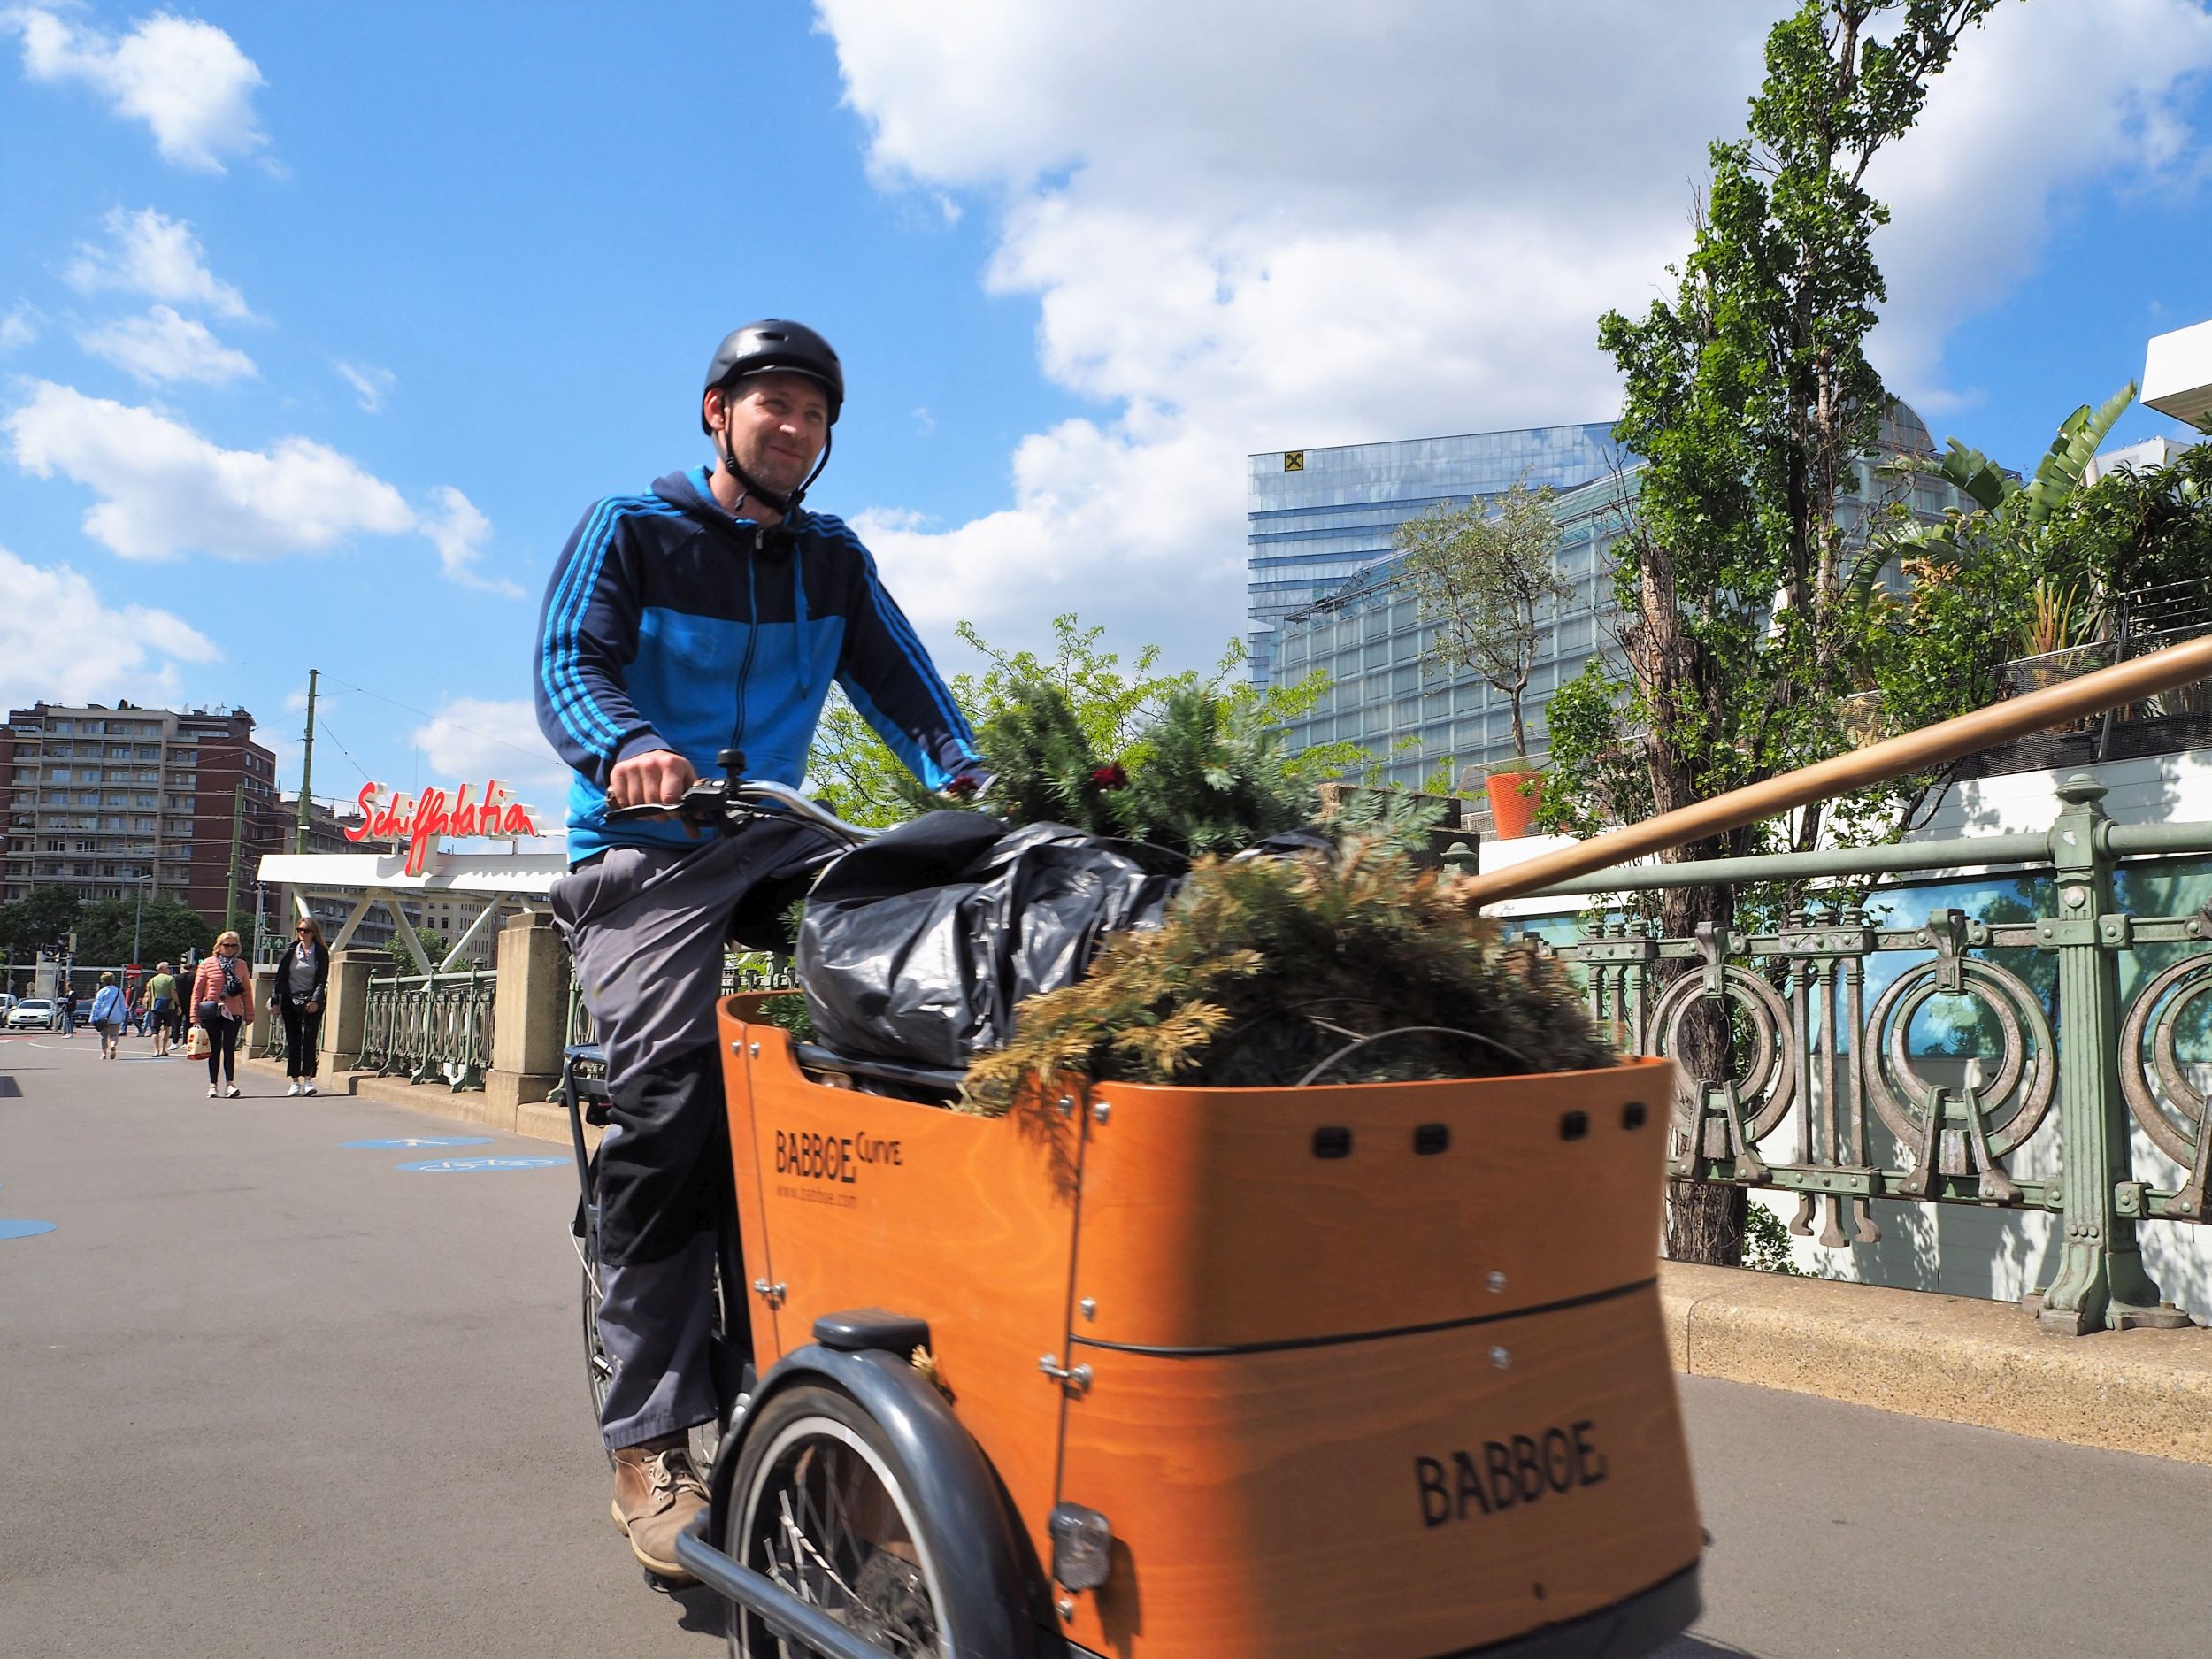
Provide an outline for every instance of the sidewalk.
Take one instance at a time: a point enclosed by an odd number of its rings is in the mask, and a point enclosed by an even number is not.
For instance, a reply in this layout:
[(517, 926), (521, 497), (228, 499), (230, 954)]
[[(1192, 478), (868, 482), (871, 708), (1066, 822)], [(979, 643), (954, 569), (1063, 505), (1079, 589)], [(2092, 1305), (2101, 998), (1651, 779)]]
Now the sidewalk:
[(2068, 1443), (2212, 1465), (2212, 1329), (2108, 1333), (2077, 1338), (2046, 1333), (2016, 1304), (1728, 1269), (1662, 1263), (1660, 1291), (1677, 1371)]
[[(1677, 1371), (2050, 1440), (2212, 1465), (2212, 1329), (2108, 1333), (2081, 1339), (2047, 1334), (2016, 1304), (1750, 1271), (1661, 1262), (1661, 1299)], [(527, 1103), (505, 1110), (484, 1094), (359, 1072), (323, 1079), (326, 1094), (348, 1094), (568, 1145), (568, 1117), (557, 1104)], [(256, 1071), (280, 1077), (277, 1063), (249, 1061)]]
[[(451, 1091), (442, 1083), (412, 1085), (403, 1078), (381, 1075), (373, 1071), (326, 1073), (315, 1080), (324, 1094), (353, 1096), (411, 1109), (443, 1118), (568, 1145), (571, 1138), (567, 1113), (557, 1103), (524, 1102), (510, 1110), (481, 1090)], [(250, 1057), (241, 1062), (242, 1066), (265, 1077), (285, 1078), (282, 1062)], [(587, 1125), (587, 1144), (595, 1147), (601, 1131)]]

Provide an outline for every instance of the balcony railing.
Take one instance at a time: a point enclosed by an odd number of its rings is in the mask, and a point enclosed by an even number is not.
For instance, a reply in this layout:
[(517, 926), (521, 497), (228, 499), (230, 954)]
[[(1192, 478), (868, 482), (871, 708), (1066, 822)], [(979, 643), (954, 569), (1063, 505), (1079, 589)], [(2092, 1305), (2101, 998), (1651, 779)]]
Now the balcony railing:
[(491, 1056), (496, 972), (472, 969), (462, 973), (371, 977), (367, 989), (361, 1066), (384, 1075), (404, 1075), (415, 1085), (439, 1079), (453, 1090), (480, 1089)]
[[(2212, 876), (2170, 856), (2212, 853), (2212, 824), (2117, 825), (2102, 812), (2103, 786), (2078, 775), (2059, 787), (2065, 806), (2049, 832), (1604, 871), (1546, 890), (1606, 898), (1566, 941), (1546, 946), (1583, 975), (1593, 1012), (1632, 1052), (1679, 1055), (1699, 1011), (1726, 1018), (1726, 1066), (1685, 1079), (1673, 1106), (1672, 1173), (1690, 1180), (1775, 1189), (1797, 1196), (1791, 1232), (1835, 1250), (1881, 1239), (1876, 1200), (2045, 1213), (2055, 1218), (2054, 1271), (2026, 1298), (2047, 1328), (2070, 1332), (2188, 1323), (2162, 1297), (2142, 1263), (2140, 1227), (2212, 1220), (2207, 1179), (2212, 1176)], [(1813, 895), (1798, 908), (1724, 934), (1709, 924), (1689, 938), (1660, 936), (1632, 896), (1692, 886), (1732, 886), (1747, 902), (1776, 891)], [(1976, 908), (1927, 902), (1883, 881), (1909, 872), (1990, 870), (1963, 884)], [(2203, 909), (2170, 908), (2184, 876)]]
[[(789, 956), (749, 953), (726, 958), (721, 980), (721, 995), (727, 995), (741, 991), (797, 988)], [(570, 1046), (596, 1041), (595, 1025), (584, 1001), (580, 980), (572, 971), (569, 979), (565, 1041)]]

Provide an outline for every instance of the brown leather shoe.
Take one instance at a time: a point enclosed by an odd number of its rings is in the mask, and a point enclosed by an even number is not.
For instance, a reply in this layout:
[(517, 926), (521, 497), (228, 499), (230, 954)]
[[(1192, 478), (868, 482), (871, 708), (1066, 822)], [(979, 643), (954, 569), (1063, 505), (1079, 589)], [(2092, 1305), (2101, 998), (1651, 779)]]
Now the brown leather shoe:
[(614, 1485), (611, 1510), (614, 1524), (628, 1539), (635, 1558), (648, 1570), (665, 1578), (687, 1583), (694, 1579), (675, 1560), (676, 1536), (707, 1506), (707, 1489), (689, 1460), (687, 1434), (681, 1432), (613, 1451)]

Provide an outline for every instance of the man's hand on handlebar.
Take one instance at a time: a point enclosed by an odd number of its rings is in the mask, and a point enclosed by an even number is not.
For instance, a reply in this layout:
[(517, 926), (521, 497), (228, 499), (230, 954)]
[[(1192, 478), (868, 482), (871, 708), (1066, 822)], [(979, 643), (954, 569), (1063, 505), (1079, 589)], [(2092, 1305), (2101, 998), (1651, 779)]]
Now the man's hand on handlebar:
[(641, 752), (616, 764), (610, 773), (607, 795), (610, 806), (615, 809), (661, 806), (672, 810), (698, 777), (693, 766), (683, 756), (667, 749)]

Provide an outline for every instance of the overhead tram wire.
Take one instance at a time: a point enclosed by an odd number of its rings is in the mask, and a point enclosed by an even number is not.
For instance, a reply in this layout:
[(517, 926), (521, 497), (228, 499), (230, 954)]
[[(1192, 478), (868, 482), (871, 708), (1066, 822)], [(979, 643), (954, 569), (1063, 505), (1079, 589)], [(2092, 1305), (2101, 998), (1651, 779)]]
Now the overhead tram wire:
[(372, 697), (440, 725), (472, 735), (541, 764), (548, 757), (545, 752), (529, 749), (493, 734), (462, 724), (446, 716), (426, 710), (359, 685), (333, 679), (332, 683)]
[(378, 781), (357, 759), (336, 735), (325, 714), (319, 718), (319, 731), (332, 741), (361, 774), (365, 781), (373, 784)]

